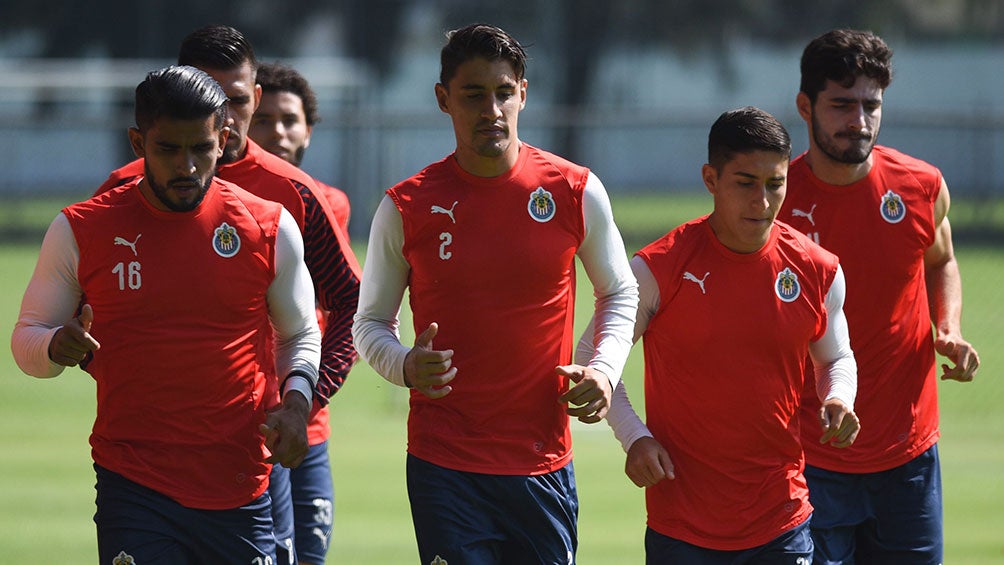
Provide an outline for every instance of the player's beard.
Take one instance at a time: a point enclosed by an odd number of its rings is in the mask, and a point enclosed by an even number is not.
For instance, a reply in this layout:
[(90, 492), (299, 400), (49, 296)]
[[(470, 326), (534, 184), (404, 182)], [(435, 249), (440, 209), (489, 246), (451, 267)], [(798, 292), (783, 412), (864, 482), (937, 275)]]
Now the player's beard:
[(167, 186), (159, 184), (148, 173), (145, 179), (156, 198), (170, 210), (176, 212), (187, 212), (195, 209), (202, 201), (207, 193), (213, 177), (209, 177), (202, 183), (200, 188), (192, 200), (188, 201), (179, 202), (170, 198), (169, 186), (173, 183), (183, 182), (184, 183), (199, 182), (198, 177), (180, 177), (174, 178), (168, 181)]
[(224, 147), (224, 151), (222, 156), (218, 161), (217, 165), (223, 165), (233, 163), (239, 160), (243, 155), (246, 145), (241, 142), (242, 138), (238, 139), (232, 131)]
[(306, 146), (301, 146), (292, 153), (292, 162), (295, 166), (300, 167), (305, 154)]
[[(835, 162), (854, 165), (863, 163), (868, 159), (877, 139), (877, 129), (870, 134), (859, 134), (845, 131), (829, 136), (824, 135), (823, 130), (817, 120), (815, 115), (812, 115), (812, 133), (815, 144), (824, 154)], [(845, 149), (838, 147), (837, 139), (847, 139), (851, 144)]]

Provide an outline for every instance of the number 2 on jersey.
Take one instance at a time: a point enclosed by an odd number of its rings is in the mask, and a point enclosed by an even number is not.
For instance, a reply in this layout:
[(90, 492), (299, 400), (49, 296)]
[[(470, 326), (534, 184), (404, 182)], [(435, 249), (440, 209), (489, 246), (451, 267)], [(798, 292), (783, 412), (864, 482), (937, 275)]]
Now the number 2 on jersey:
[(448, 232), (442, 232), (439, 236), (440, 241), (442, 242), (439, 248), (439, 257), (444, 260), (449, 260), (452, 256), (452, 252), (447, 250), (446, 247), (452, 243), (452, 234)]

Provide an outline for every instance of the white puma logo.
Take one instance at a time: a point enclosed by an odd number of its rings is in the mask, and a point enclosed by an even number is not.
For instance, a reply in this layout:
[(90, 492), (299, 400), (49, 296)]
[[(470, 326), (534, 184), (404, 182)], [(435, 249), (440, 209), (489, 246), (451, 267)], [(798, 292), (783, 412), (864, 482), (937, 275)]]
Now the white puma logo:
[(802, 217), (807, 218), (812, 226), (815, 226), (814, 220), (812, 215), (817, 205), (814, 203), (808, 212), (795, 208), (792, 209), (792, 217)]
[(446, 209), (440, 206), (436, 205), (431, 206), (431, 213), (434, 214), (439, 213), (444, 214), (449, 216), (451, 220), (454, 224), (456, 223), (453, 211), (459, 201), (455, 201), (450, 209)]
[(121, 237), (114, 237), (114, 245), (121, 245), (129, 247), (133, 252), (134, 256), (138, 256), (136, 245), (138, 241), (142, 234), (139, 234), (133, 242), (130, 242), (125, 239)]
[(685, 280), (691, 281), (695, 283), (700, 287), (702, 294), (706, 294), (705, 289), (704, 282), (710, 273), (706, 272), (703, 278), (699, 279), (694, 275), (688, 271), (684, 273), (683, 278)]

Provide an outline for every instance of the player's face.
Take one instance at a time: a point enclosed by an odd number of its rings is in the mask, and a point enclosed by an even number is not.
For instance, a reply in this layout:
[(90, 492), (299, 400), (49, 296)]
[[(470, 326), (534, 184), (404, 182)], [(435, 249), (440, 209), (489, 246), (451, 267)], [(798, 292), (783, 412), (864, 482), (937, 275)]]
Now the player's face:
[(260, 103), (252, 118), (248, 136), (269, 152), (297, 166), (301, 164), (305, 150), (309, 145), (312, 127), (308, 127), (301, 97), (291, 92), (284, 91), (280, 92), (263, 92)]
[(720, 172), (707, 163), (702, 170), (702, 176), (707, 187), (714, 197), (714, 210), (710, 219), (711, 226), (719, 241), (728, 248), (738, 253), (751, 253), (761, 249), (768, 239), (772, 225), (785, 196), (788, 159), (784, 154), (766, 151), (754, 151), (738, 154), (724, 165)]
[(517, 79), (511, 64), (505, 60), (489, 61), (482, 58), (474, 58), (461, 64), (448, 85), (437, 84), (435, 90), (440, 109), (451, 116), (457, 144), (456, 156), (461, 166), (470, 173), (486, 177), (497, 176), (507, 171), (514, 165), (519, 153), (517, 130), (518, 115), (525, 105), (527, 83), (526, 79)]
[(229, 117), (232, 121), (230, 126), (231, 132), (220, 164), (232, 163), (243, 157), (246, 149), (247, 135), (251, 120), (261, 96), (261, 87), (255, 84), (254, 71), (249, 62), (244, 62), (238, 68), (227, 70), (205, 68), (201, 69), (214, 78), (221, 86), (229, 99), (228, 104)]
[(213, 116), (204, 119), (180, 120), (165, 118), (160, 119), (144, 134), (135, 129), (129, 130), (130, 140), (137, 155), (145, 160), (145, 176), (139, 186), (142, 193), (157, 209), (181, 212), (194, 210), (205, 196), (215, 171), (217, 160), (222, 156), (227, 134), (216, 122)]
[(819, 92), (815, 104), (810, 103), (807, 96), (800, 93), (798, 103), (799, 112), (809, 125), (811, 142), (822, 155), (837, 163), (857, 165), (867, 161), (876, 142), (880, 127), (883, 96), (883, 90), (874, 79), (862, 76), (849, 88), (827, 79), (825, 88)]

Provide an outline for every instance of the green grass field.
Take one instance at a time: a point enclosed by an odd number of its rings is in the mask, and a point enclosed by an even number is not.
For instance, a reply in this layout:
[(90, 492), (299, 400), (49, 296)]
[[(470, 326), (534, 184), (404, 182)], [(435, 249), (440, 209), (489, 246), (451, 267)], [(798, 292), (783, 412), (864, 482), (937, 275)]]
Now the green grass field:
[[(0, 353), (0, 413), (4, 418), (0, 439), (4, 463), (0, 468), (0, 553), (2, 562), (94, 563), (96, 559), (93, 477), (87, 439), (94, 416), (94, 384), (88, 375), (75, 368), (50, 381), (37, 380), (19, 373), (6, 346)], [(941, 453), (944, 479), (947, 564), (1004, 563), (1004, 420), (999, 416), (1004, 398), (1004, 382), (999, 377), (1004, 354), (1004, 320), (997, 305), (1000, 281), (1004, 279), (1004, 249), (961, 245), (957, 250), (964, 278), (966, 306), (964, 334), (980, 349), (983, 366), (975, 384), (941, 383), (942, 432)], [(331, 452), (336, 493), (335, 530), (328, 562), (344, 564), (412, 564), (417, 556), (404, 483), (406, 392), (384, 382), (364, 363), (358, 364), (333, 403)], [(574, 428), (577, 478), (581, 501), (579, 564), (643, 563), (642, 537), (645, 517), (642, 494), (623, 474), (623, 452), (605, 424), (587, 426), (576, 423)], [(669, 228), (708, 209), (711, 201), (699, 196), (670, 199), (650, 196), (614, 200), (614, 211), (631, 252)], [(0, 246), (0, 326), (9, 337), (38, 249), (38, 243)], [(636, 348), (624, 376), (636, 392), (641, 390), (641, 354)], [(583, 282), (577, 324), (585, 324), (590, 307), (588, 282)], [(47, 223), (59, 206), (37, 213)]]

